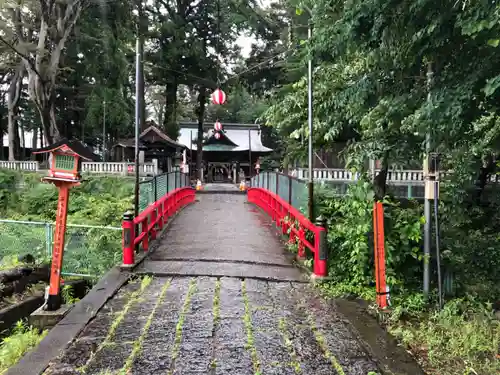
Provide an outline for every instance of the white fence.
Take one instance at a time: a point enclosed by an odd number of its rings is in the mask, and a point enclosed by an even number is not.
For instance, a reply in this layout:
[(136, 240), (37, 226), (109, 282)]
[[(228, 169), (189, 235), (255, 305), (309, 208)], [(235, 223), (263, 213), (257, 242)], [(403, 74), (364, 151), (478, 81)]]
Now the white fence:
[[(353, 172), (344, 169), (322, 168), (315, 168), (313, 171), (313, 180), (342, 181), (354, 181), (359, 179), (360, 175), (358, 172)], [(387, 177), (387, 182), (423, 182), (423, 170), (402, 170), (400, 171), (389, 171)], [(300, 179), (307, 179), (309, 175), (307, 168), (298, 168), (296, 171), (296, 176)], [(377, 175), (380, 170), (376, 170)]]
[[(133, 174), (135, 171), (135, 164), (126, 162), (82, 162), (82, 173), (93, 174), (118, 175), (124, 175)], [(43, 170), (38, 161), (0, 161), (0, 169), (7, 169), (29, 171), (34, 172)], [(155, 175), (159, 174), (158, 164), (156, 160), (151, 163), (144, 163), (139, 166), (139, 175)]]
[(39, 163), (36, 161), (0, 161), (0, 168), (3, 169), (26, 170), (24, 171), (38, 171), (39, 169)]
[[(106, 163), (102, 162), (82, 162), (82, 173), (97, 174), (125, 175), (129, 174), (133, 174), (135, 171), (135, 163), (119, 162), (110, 162)], [(146, 163), (140, 164), (139, 169), (139, 175), (156, 175), (159, 173), (158, 168), (158, 164), (156, 160), (151, 163)]]

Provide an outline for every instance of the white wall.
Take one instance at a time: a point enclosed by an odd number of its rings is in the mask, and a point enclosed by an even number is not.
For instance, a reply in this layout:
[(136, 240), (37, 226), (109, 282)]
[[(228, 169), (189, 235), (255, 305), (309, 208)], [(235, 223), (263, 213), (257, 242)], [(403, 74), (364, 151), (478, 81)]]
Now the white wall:
[[(33, 136), (33, 132), (31, 131), (25, 131), (24, 134), (25, 140), (25, 144), (26, 148), (31, 148), (32, 146)], [(6, 133), (3, 137), (3, 147), (8, 147), (8, 136)], [(39, 135), (38, 134), (37, 144), (36, 148), (41, 148), (42, 146), (41, 144)], [(19, 131), (19, 135), (20, 141), (20, 143), (22, 139), (21, 136), (21, 131)], [(21, 146), (22, 148), (22, 143)]]

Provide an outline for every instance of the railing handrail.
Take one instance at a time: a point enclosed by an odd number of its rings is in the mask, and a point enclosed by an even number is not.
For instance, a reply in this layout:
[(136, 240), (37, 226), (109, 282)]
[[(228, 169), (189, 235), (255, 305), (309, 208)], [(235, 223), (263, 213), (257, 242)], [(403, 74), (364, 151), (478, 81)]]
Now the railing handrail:
[[(141, 245), (144, 251), (147, 252), (149, 248), (149, 240), (156, 240), (157, 230), (161, 230), (171, 216), (181, 208), (195, 200), (195, 191), (191, 186), (180, 187), (164, 195), (156, 201), (147, 206), (136, 218), (127, 212), (122, 223), (123, 235), (122, 233), (123, 243), (123, 265), (128, 266), (134, 265), (134, 253), (137, 246)], [(136, 227), (140, 226), (140, 232), (136, 233)]]
[[(251, 187), (247, 190), (249, 202), (255, 203), (270, 215), (272, 220), (276, 222), (277, 226), (282, 228), (282, 234), (289, 233), (289, 243), (294, 243), (298, 238), (298, 258), (305, 258), (304, 246), (310, 249), (314, 256), (313, 275), (317, 277), (327, 277), (327, 263), (326, 236), (325, 238), (326, 230), (324, 227), (316, 225), (307, 218), (297, 209), (283, 199), (278, 195), (264, 188), (258, 187)], [(314, 234), (314, 244), (308, 241), (306, 237), (306, 229)], [(259, 196), (260, 193), (266, 200)], [(266, 201), (269, 196), (269, 201)]]

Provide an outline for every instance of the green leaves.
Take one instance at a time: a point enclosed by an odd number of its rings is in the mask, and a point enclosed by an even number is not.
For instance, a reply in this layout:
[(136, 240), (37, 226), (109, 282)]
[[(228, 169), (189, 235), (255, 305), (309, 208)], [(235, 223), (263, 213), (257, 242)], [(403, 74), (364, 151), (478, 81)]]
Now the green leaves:
[(494, 47), (498, 47), (498, 46), (500, 43), (500, 39), (489, 39), (487, 43), (490, 46)]

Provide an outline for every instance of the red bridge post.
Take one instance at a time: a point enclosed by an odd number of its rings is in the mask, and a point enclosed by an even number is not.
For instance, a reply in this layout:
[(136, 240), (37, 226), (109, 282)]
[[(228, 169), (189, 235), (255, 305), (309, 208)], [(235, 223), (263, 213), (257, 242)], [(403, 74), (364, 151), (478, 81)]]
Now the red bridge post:
[(385, 258), (385, 244), (384, 221), (384, 210), (381, 202), (375, 202), (373, 210), (374, 238), (375, 262), (376, 290), (376, 298), (378, 306), (383, 309), (387, 308), (388, 304), (388, 293), (386, 283)]
[(315, 257), (314, 262), (314, 277), (319, 278), (327, 277), (328, 273), (327, 263), (328, 257), (327, 227), (325, 218), (320, 215), (316, 220), (316, 226), (318, 227), (317, 238), (315, 239), (316, 243), (316, 250), (314, 254)]
[(131, 211), (127, 211), (123, 216), (122, 227), (123, 230), (122, 235), (123, 261), (123, 266), (130, 266), (134, 264), (134, 251), (135, 233), (134, 216)]

